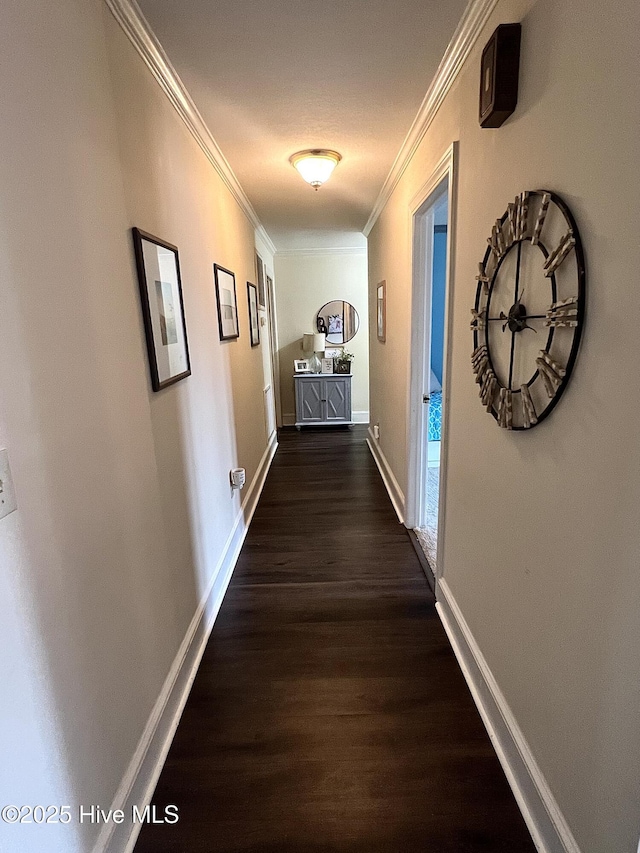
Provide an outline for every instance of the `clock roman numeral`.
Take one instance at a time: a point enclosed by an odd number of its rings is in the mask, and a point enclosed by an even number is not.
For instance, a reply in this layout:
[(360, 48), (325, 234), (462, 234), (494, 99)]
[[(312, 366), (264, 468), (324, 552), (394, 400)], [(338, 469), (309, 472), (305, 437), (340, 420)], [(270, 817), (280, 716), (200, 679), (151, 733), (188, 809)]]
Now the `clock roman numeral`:
[(558, 328), (562, 327), (573, 328), (577, 327), (578, 323), (577, 317), (578, 313), (578, 309), (577, 305), (578, 297), (571, 297), (563, 301), (552, 303), (546, 314), (545, 326), (550, 327)]
[(486, 345), (480, 345), (472, 354), (472, 367), (473, 371), (476, 376), (476, 382), (480, 382), (485, 372), (489, 366), (488, 353)]
[(548, 395), (551, 399), (554, 397), (566, 374), (566, 369), (553, 360), (545, 350), (541, 350), (540, 355), (536, 360), (536, 364)]
[(481, 381), (480, 393), (481, 403), (485, 406), (487, 411), (491, 411), (496, 390), (498, 386), (497, 379), (492, 369), (487, 366)]
[(472, 319), (470, 325), (471, 331), (481, 331), (485, 329), (486, 321), (486, 310), (478, 311), (474, 309), (471, 309)]
[(513, 428), (513, 424), (512, 415), (513, 411), (512, 406), (512, 390), (502, 387), (500, 389), (498, 401), (498, 423), (500, 427), (510, 430)]
[(549, 277), (553, 274), (568, 255), (571, 250), (575, 245), (575, 239), (572, 232), (568, 231), (561, 239), (557, 246), (549, 256), (544, 266), (544, 276)]
[(528, 228), (529, 196), (529, 192), (525, 191), (515, 198), (516, 216), (516, 240), (521, 240), (525, 238)]
[(520, 390), (521, 390), (523, 426), (527, 429), (536, 424), (538, 419), (534, 404), (530, 394), (529, 387), (526, 385), (522, 385)]
[(532, 245), (538, 245), (540, 241), (540, 238), (546, 217), (551, 197), (549, 193), (544, 193), (541, 202), (538, 212), (531, 241)]
[(487, 242), (496, 258), (499, 260), (505, 252), (505, 246), (504, 237), (500, 220), (496, 220), (496, 222), (492, 229), (491, 237), (487, 238)]
[(509, 202), (507, 209), (508, 225), (509, 245), (511, 246), (517, 239), (517, 205)]
[(489, 278), (487, 274), (483, 262), (478, 263), (479, 273), (476, 277), (476, 281), (482, 284), (482, 291), (484, 295), (488, 295), (488, 290)]

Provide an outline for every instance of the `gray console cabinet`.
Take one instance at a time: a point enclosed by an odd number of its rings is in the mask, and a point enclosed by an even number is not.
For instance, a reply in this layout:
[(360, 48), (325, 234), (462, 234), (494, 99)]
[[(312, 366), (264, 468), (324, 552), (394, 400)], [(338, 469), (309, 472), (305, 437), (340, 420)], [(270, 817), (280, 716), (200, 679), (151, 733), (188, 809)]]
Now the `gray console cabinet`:
[(296, 426), (299, 430), (304, 425), (325, 426), (345, 424), (352, 425), (351, 388), (352, 374), (294, 374), (296, 407)]

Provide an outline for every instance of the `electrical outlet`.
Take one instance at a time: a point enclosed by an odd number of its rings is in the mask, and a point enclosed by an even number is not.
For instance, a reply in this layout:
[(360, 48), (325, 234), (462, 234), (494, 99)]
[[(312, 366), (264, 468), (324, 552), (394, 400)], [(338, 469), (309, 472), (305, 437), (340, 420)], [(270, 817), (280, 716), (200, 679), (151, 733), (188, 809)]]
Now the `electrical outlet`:
[(14, 488), (9, 465), (8, 452), (5, 450), (0, 450), (0, 519), (6, 516), (17, 509), (17, 505)]

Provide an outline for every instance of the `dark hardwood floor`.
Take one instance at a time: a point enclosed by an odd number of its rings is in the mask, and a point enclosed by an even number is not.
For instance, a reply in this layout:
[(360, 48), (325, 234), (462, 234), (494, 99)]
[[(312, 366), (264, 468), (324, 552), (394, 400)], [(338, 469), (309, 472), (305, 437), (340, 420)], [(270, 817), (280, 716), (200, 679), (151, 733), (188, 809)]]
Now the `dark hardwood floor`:
[(181, 818), (176, 825), (144, 825), (135, 853), (418, 853), (534, 853), (533, 845), (434, 608), (434, 600), (405, 529), (398, 522), (360, 428), (349, 431), (284, 432), (235, 573), (213, 631), (154, 798), (156, 805), (177, 804)]

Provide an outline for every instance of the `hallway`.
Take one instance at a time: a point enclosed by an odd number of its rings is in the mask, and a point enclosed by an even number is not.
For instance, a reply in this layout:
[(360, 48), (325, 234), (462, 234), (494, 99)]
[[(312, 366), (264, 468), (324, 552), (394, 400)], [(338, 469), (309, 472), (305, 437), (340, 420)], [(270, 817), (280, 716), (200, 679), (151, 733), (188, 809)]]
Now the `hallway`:
[(365, 441), (365, 427), (351, 431), (284, 432), (235, 573), (213, 631), (153, 800), (160, 808), (175, 803), (181, 818), (175, 826), (145, 825), (135, 853), (248, 853), (326, 851), (453, 853), (528, 853), (535, 850), (434, 608), (434, 602), (404, 527), (399, 525)]

